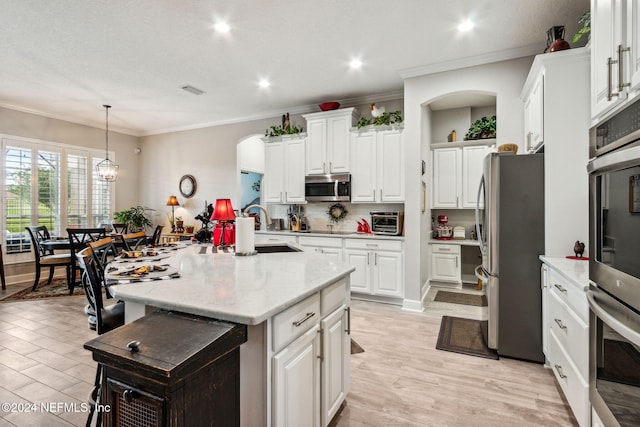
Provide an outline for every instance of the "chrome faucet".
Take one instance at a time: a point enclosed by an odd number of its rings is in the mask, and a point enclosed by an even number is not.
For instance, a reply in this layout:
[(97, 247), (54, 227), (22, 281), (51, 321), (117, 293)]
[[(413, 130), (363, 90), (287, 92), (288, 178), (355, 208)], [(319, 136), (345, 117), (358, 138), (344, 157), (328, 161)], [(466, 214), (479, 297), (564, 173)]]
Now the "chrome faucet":
[(253, 208), (258, 208), (263, 211), (266, 218), (266, 221), (267, 225), (271, 225), (271, 220), (265, 208), (260, 205), (255, 204), (246, 207), (242, 214), (243, 217), (248, 217), (249, 215), (249, 210)]

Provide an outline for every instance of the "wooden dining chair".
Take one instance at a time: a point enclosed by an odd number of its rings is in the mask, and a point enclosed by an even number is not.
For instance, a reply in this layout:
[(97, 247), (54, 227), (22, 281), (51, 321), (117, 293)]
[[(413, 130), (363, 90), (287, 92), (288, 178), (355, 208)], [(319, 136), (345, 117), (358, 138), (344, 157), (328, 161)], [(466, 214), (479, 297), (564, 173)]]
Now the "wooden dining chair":
[(119, 235), (117, 237), (121, 239), (121, 242), (125, 250), (129, 251), (134, 250), (138, 250), (147, 245), (147, 237), (144, 231)]
[(152, 236), (147, 236), (147, 245), (157, 246), (159, 244), (162, 232), (164, 225), (157, 225)]
[[(85, 248), (76, 254), (77, 261), (82, 273), (81, 281), (87, 300), (93, 311), (95, 317), (96, 333), (100, 335), (115, 329), (124, 324), (124, 301), (118, 301), (111, 305), (105, 307), (102, 295), (104, 283), (99, 272), (99, 265), (96, 258), (96, 254), (90, 246)], [(94, 386), (89, 396), (90, 411), (89, 412), (86, 426), (90, 426), (95, 412), (96, 405), (100, 403), (101, 399), (101, 388), (102, 364), (98, 363), (95, 377)], [(96, 426), (101, 426), (101, 411), (98, 411), (96, 417)], [(88, 320), (91, 324), (92, 319)]]
[(3, 257), (2, 250), (2, 246), (0, 243), (0, 272), (1, 286), (2, 290), (6, 290), (6, 282), (4, 268)]
[(72, 258), (70, 253), (59, 254), (55, 254), (53, 250), (49, 249), (42, 245), (43, 241), (51, 240), (50, 234), (46, 226), (28, 226), (26, 228), (29, 233), (34, 250), (35, 260), (35, 279), (32, 287), (32, 291), (36, 290), (38, 286), (42, 267), (49, 267), (49, 276), (46, 285), (50, 284), (53, 278), (55, 268), (63, 265), (66, 269), (67, 282), (70, 290), (72, 293), (72, 284), (73, 280), (71, 275), (72, 265), (75, 265), (75, 260)]
[(85, 248), (89, 243), (106, 237), (106, 229), (102, 227), (96, 228), (67, 228), (66, 231), (67, 231), (70, 244), (70, 255), (72, 258), (71, 274), (72, 282), (69, 286), (70, 294), (72, 293), (75, 286), (77, 268), (77, 259), (76, 254), (81, 250)]
[(100, 280), (105, 283), (106, 295), (107, 298), (112, 298), (112, 295), (109, 290), (104, 279), (104, 272), (107, 264), (121, 253), (121, 248), (119, 249), (112, 237), (107, 237), (88, 243), (88, 246), (93, 250), (95, 262), (97, 266)]
[(113, 233), (118, 234), (126, 234), (128, 231), (128, 224), (124, 223), (113, 223), (112, 225), (113, 229)]

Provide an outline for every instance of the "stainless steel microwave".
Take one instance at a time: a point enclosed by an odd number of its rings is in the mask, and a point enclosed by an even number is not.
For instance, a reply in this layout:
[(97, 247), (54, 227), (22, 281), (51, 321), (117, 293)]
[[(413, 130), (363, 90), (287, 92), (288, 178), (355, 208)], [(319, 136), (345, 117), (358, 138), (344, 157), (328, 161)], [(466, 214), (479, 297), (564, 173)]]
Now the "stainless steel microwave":
[(351, 200), (351, 183), (349, 174), (337, 174), (333, 175), (328, 175), (306, 176), (305, 181), (305, 194), (307, 202), (322, 202), (345, 201), (347, 202)]

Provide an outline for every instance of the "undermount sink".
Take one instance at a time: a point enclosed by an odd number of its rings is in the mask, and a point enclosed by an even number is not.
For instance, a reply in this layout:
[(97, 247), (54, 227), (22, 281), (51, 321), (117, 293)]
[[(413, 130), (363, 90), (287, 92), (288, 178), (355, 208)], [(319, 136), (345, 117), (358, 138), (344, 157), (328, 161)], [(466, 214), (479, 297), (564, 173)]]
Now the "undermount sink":
[(291, 252), (301, 252), (302, 250), (298, 248), (290, 246), (286, 244), (264, 244), (262, 245), (255, 245), (255, 250), (259, 253), (270, 253)]

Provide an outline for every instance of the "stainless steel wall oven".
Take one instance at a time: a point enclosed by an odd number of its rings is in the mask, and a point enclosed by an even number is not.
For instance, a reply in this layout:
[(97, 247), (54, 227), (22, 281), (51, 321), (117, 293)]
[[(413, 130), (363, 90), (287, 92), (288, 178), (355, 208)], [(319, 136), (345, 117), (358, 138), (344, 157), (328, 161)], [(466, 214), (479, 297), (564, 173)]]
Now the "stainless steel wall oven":
[(591, 283), (587, 296), (590, 308), (590, 400), (594, 411), (605, 426), (640, 426), (640, 102), (635, 102), (608, 120), (592, 128), (590, 132), (590, 152), (592, 159), (588, 164), (589, 180), (589, 238), (590, 246), (589, 275)]

